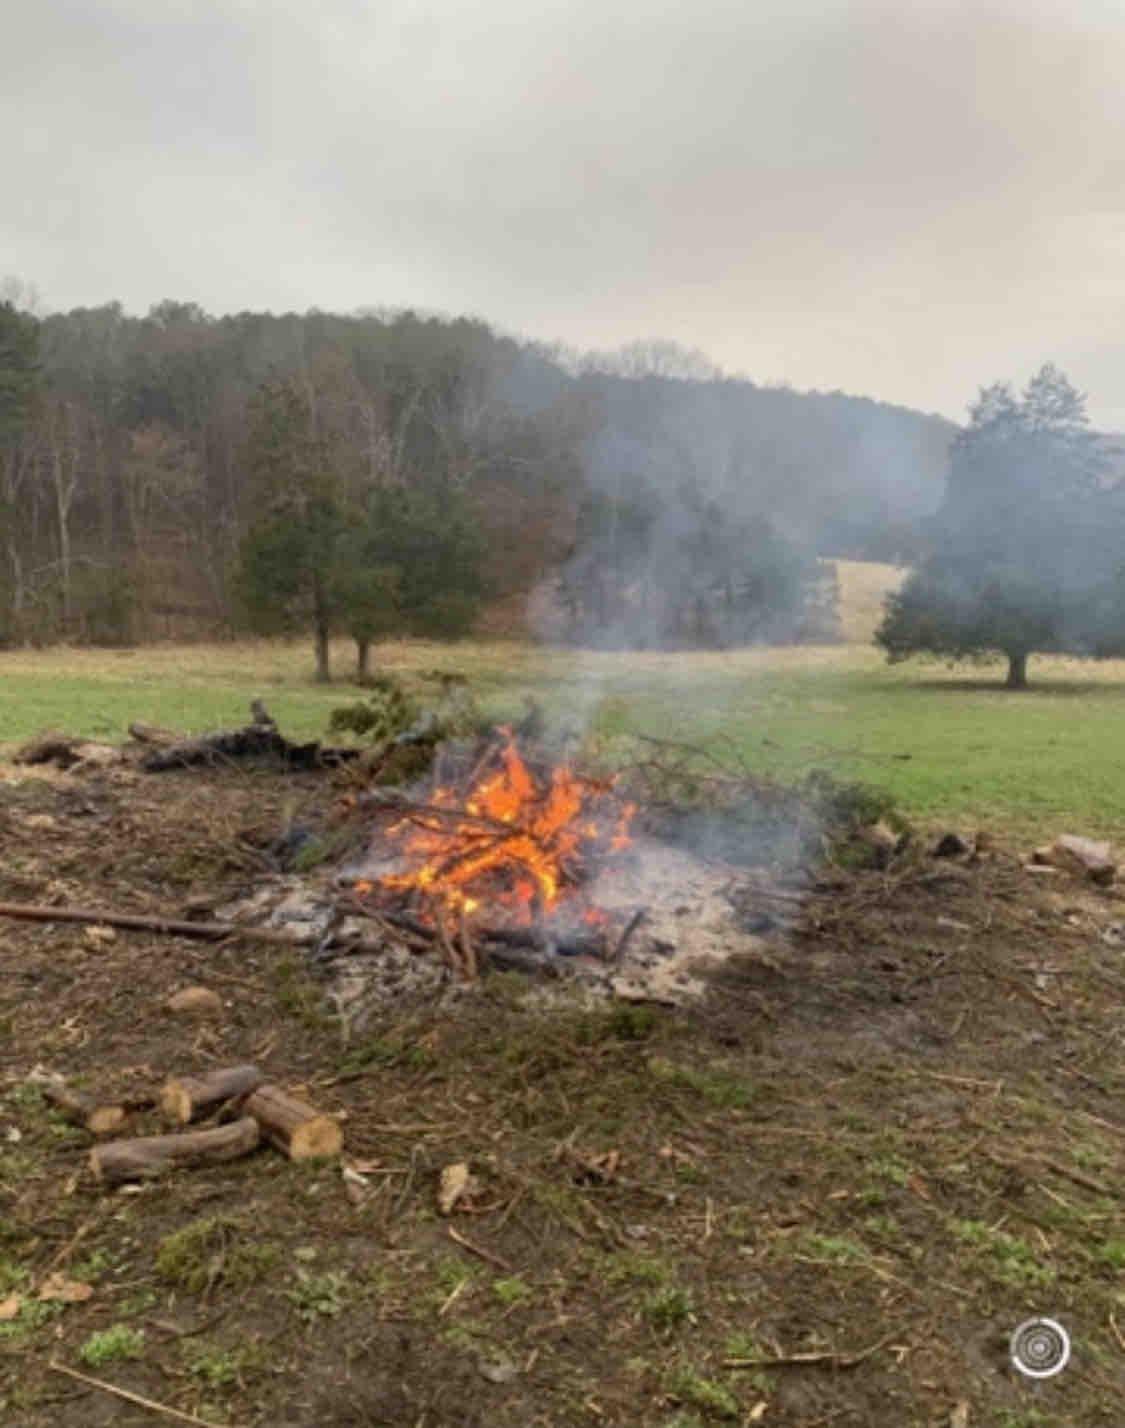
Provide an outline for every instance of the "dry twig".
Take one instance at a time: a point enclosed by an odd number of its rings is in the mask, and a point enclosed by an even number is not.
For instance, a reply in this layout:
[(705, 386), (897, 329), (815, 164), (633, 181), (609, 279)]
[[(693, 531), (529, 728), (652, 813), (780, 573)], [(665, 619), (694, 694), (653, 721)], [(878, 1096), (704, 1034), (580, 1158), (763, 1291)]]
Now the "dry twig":
[(462, 1235), (452, 1226), (448, 1226), (448, 1235), (456, 1243), (485, 1262), (507, 1273), (513, 1273), (513, 1267), (500, 1256), (475, 1244)]
[(52, 1359), (47, 1361), (47, 1367), (74, 1380), (161, 1415), (202, 1428), (221, 1428), (218, 1424), (121, 1388), (106, 1381), (76, 1371)]
[(895, 1336), (891, 1334), (884, 1337), (868, 1348), (854, 1355), (844, 1355), (836, 1351), (824, 1351), (772, 1356), (758, 1356), (726, 1359), (722, 1361), (724, 1368), (760, 1368), (801, 1367), (828, 1365), (837, 1370), (848, 1370), (858, 1366), (887, 1345)]

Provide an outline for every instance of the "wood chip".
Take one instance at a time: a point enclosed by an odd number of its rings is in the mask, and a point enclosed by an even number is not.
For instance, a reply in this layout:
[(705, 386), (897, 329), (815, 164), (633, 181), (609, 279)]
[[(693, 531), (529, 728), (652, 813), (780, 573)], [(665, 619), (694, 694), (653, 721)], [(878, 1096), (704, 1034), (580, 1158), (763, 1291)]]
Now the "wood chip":
[(466, 1192), (470, 1181), (469, 1165), (463, 1161), (445, 1166), (441, 1173), (438, 1197), (438, 1208), (443, 1215), (451, 1214), (457, 1203)]
[(83, 939), (86, 944), (96, 949), (101, 949), (115, 943), (118, 939), (117, 931), (112, 927), (102, 924), (87, 925), (83, 930)]
[(208, 1015), (221, 1012), (224, 1004), (218, 994), (211, 989), (201, 986), (192, 986), (177, 992), (168, 998), (165, 1004), (166, 1008), (173, 1013), (197, 1015)]

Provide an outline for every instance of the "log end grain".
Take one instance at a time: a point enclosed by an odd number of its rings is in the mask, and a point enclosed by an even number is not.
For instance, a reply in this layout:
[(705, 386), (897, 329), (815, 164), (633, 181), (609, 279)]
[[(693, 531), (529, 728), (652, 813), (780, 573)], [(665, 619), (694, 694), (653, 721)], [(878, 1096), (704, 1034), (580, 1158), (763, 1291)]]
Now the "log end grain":
[(258, 1088), (244, 1103), (244, 1113), (257, 1119), (266, 1140), (295, 1160), (337, 1156), (342, 1148), (342, 1132), (339, 1123), (332, 1117), (322, 1113), (306, 1103), (285, 1093), (278, 1086), (266, 1085)]

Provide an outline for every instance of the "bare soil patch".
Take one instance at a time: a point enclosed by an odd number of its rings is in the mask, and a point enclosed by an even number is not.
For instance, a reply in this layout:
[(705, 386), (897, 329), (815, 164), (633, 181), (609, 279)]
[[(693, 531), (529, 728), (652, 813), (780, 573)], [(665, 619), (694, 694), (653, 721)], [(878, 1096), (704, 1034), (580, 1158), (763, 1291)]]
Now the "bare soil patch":
[[(782, 915), (747, 891), (736, 907), (756, 950), (712, 971), (704, 1000), (675, 1010), (639, 1005), (535, 1009), (524, 977), (495, 974), (442, 1010), (427, 989), (393, 1003), (348, 1040), (302, 954), (133, 933), (97, 938), (76, 927), (0, 923), (0, 1296), (24, 1305), (0, 1326), (0, 1418), (27, 1428), (175, 1421), (54, 1371), (56, 1362), (209, 1423), (228, 1425), (698, 1425), (1101, 1425), (1118, 1424), (1125, 1383), (1125, 1077), (1122, 1073), (1125, 896), (1060, 874), (1032, 875), (1002, 849), (974, 862), (915, 859), (889, 872), (820, 871)], [(0, 782), (0, 899), (68, 902), (173, 914), (246, 896), (265, 871), (281, 831), (334, 796), (323, 775), (256, 770), (146, 775), (109, 770)], [(350, 1180), (336, 1162), (296, 1165), (273, 1153), (173, 1175), (133, 1194), (97, 1187), (85, 1167), (90, 1138), (51, 1111), (25, 1077), (38, 1064), (91, 1091), (126, 1092), (181, 1074), (248, 1062), (342, 1118)], [(1075, 1342), (1072, 1366), (1035, 1389), (1008, 1368), (1007, 1337), (1019, 1322), (1042, 1312), (1065, 1322)], [(211, 986), (225, 1001), (219, 1016), (180, 1018), (161, 1008), (187, 984)], [(36, 1299), (37, 1289), (56, 1271), (94, 1288), (82, 1303)], [(463, 1163), (471, 1179), (449, 1216), (437, 1204), (443, 1169)]]

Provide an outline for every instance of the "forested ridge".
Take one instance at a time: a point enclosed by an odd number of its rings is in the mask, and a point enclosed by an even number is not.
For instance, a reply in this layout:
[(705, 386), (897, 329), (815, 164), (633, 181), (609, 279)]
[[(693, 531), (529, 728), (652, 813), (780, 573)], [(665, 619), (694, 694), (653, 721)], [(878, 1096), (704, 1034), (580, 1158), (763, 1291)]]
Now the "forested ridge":
[(910, 557), (921, 520), (940, 503), (953, 425), (943, 419), (840, 394), (805, 394), (724, 376), (696, 355), (659, 341), (586, 357), (498, 334), (482, 321), (393, 312), (209, 315), (193, 304), (167, 302), (136, 318), (114, 303), (40, 317), (0, 304), (0, 643), (65, 640), (107, 643), (302, 625), (312, 610), (296, 583), (271, 602), (268, 586), (288, 557), (279, 521), (308, 521), (313, 506), (284, 503), (314, 467), (324, 475), (332, 512), (325, 619), (362, 640), (397, 632), (460, 633), (485, 612), (523, 609), (528, 592), (548, 590), (551, 630), (563, 638), (611, 638), (633, 644), (730, 643), (795, 630), (818, 556)]

